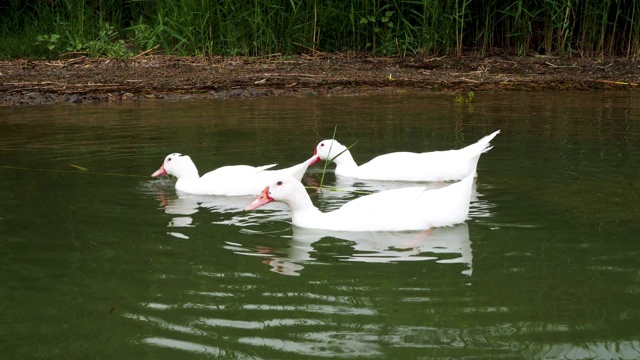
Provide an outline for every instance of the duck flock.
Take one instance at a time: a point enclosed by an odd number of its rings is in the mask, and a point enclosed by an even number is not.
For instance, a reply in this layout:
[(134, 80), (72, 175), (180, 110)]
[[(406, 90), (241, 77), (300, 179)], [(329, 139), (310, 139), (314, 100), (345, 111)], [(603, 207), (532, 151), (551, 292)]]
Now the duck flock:
[[(417, 153), (409, 152), (397, 152), (381, 155), (361, 165), (357, 165), (348, 148), (334, 139), (321, 141), (315, 148), (313, 156), (305, 161), (289, 168), (274, 170), (275, 164), (261, 166), (237, 165), (221, 167), (200, 176), (196, 166), (188, 155), (174, 153), (167, 155), (159, 169), (152, 176), (172, 175), (177, 178), (175, 189), (180, 192), (201, 195), (244, 196), (257, 195), (257, 199), (247, 206), (245, 210), (253, 210), (273, 201), (285, 203), (291, 210), (292, 223), (295, 227), (337, 231), (398, 231), (425, 230), (436, 227), (452, 226), (467, 221), (471, 199), (473, 181), (480, 156), (492, 148), (490, 143), (501, 131), (497, 130), (463, 149)], [(323, 160), (335, 163), (335, 176), (361, 180), (392, 181), (406, 182), (406, 187), (383, 191), (359, 197), (330, 212), (322, 212), (314, 205), (301, 181), (308, 167)], [(417, 183), (446, 181), (451, 183), (444, 187), (435, 189)]]

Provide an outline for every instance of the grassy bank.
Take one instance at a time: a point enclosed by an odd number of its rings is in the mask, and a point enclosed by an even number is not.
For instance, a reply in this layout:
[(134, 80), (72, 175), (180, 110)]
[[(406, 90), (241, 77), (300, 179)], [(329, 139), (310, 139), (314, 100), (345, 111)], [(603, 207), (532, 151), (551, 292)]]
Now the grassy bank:
[(640, 58), (640, 0), (522, 0), (518, 1), (476, 0), (258, 0), (247, 1), (226, 0), (0, 0), (0, 58), (55, 58), (69, 53), (119, 58), (131, 56), (152, 49), (169, 54), (184, 55), (233, 55), (260, 56), (319, 51), (331, 52), (362, 51), (380, 55), (422, 55), (475, 53), (480, 55), (499, 49), (523, 55), (532, 52), (551, 55), (595, 57), (615, 55), (635, 59)]

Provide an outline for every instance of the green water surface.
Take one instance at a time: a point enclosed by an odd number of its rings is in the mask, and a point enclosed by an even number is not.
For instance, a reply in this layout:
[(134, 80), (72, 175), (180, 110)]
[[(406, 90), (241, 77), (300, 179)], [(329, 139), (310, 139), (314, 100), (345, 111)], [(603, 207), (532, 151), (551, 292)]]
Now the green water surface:
[[(472, 105), (455, 105), (452, 94), (407, 94), (391, 96), (275, 98), (254, 99), (0, 108), (0, 357), (12, 359), (188, 359), (215, 358), (268, 359), (378, 358), (399, 359), (466, 358), (568, 358), (640, 358), (640, 187), (640, 94), (629, 92), (556, 92), (552, 93), (477, 93)], [(242, 210), (253, 198), (195, 197), (175, 194), (172, 178), (152, 179), (150, 175), (170, 152), (189, 153), (202, 173), (224, 165), (237, 164), (290, 166), (308, 158), (319, 141), (331, 137), (337, 126), (336, 138), (347, 144), (357, 143), (351, 152), (360, 164), (383, 152), (440, 150), (463, 147), (500, 128), (502, 132), (493, 142), (494, 148), (480, 158), (470, 218), (465, 224), (422, 234), (351, 234), (292, 230), (287, 209), (281, 205), (245, 214)], [(329, 210), (359, 195), (352, 190), (375, 191), (394, 185), (347, 181), (328, 173), (323, 182), (344, 191), (308, 191), (320, 209)], [(305, 185), (319, 184), (322, 166), (315, 166), (304, 178)]]

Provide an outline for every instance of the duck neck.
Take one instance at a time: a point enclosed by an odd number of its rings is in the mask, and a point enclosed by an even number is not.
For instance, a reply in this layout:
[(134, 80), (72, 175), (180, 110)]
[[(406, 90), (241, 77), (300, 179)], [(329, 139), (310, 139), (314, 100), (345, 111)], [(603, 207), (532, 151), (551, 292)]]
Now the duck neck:
[(313, 204), (310, 198), (308, 196), (306, 197), (297, 199), (293, 201), (287, 203), (291, 210), (292, 217), (292, 221), (293, 225), (303, 227), (314, 227), (314, 224), (318, 223), (323, 213), (317, 208)]
[(337, 152), (339, 154), (332, 160), (336, 165), (336, 174), (341, 174), (355, 170), (359, 167), (353, 158), (349, 150), (345, 148)]
[(177, 177), (180, 179), (182, 178), (187, 179), (199, 179), (200, 177), (199, 173), (197, 168), (193, 162), (189, 162), (191, 163), (186, 164), (185, 168), (180, 172)]
[(293, 213), (299, 212), (314, 211), (319, 211), (313, 204), (309, 196), (302, 196), (287, 200), (286, 203), (289, 207)]
[(193, 188), (197, 185), (200, 178), (197, 168), (194, 163), (191, 161), (184, 164), (178, 171), (173, 174), (177, 179), (175, 186), (177, 190), (185, 191), (188, 189)]

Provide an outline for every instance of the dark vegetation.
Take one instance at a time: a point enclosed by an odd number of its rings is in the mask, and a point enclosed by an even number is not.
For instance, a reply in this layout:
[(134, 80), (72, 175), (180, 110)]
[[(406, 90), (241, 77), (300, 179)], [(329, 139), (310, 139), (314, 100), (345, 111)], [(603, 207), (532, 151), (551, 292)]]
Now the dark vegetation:
[(479, 56), (490, 55), (498, 51), (520, 56), (538, 54), (568, 57), (595, 57), (616, 56), (636, 60), (640, 55), (640, 0), (303, 0), (124, 0), (0, 0), (0, 58), (48, 59), (84, 55), (92, 57), (127, 58), (147, 51), (156, 53), (185, 56), (204, 55), (263, 57), (276, 54), (282, 55), (321, 52), (363, 52), (376, 56), (420, 56), (473, 54)]

